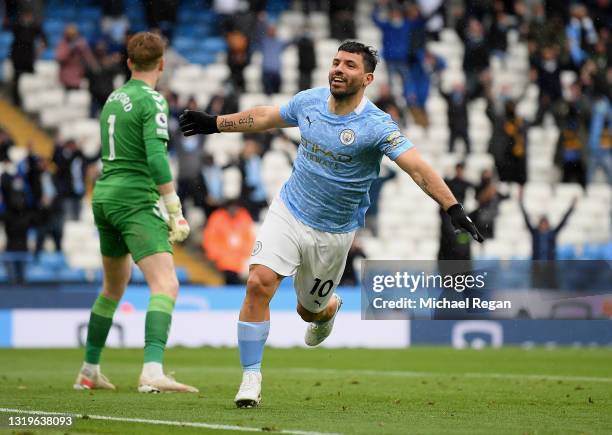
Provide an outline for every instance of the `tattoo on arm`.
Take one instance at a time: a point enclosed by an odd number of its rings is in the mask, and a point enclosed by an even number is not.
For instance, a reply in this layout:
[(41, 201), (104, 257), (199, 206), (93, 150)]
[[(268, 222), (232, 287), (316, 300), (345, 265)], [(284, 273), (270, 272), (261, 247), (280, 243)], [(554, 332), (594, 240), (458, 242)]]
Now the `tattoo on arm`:
[(232, 120), (227, 116), (223, 116), (220, 121), (219, 126), (224, 131), (243, 131), (253, 129), (255, 125), (255, 119), (251, 113), (247, 113), (240, 117), (236, 120)]
[(429, 188), (429, 184), (426, 179), (422, 176), (421, 175), (419, 182), (417, 183), (419, 186), (428, 196), (437, 201), (437, 200), (430, 190)]
[(219, 127), (229, 130), (235, 128), (236, 124), (235, 122), (230, 120), (225, 117), (224, 116), (221, 120), (220, 124), (219, 122)]
[(250, 114), (248, 114), (248, 115), (239, 119), (239, 125), (243, 125), (247, 127), (248, 128), (252, 128), (254, 125), (254, 119), (252, 115)]

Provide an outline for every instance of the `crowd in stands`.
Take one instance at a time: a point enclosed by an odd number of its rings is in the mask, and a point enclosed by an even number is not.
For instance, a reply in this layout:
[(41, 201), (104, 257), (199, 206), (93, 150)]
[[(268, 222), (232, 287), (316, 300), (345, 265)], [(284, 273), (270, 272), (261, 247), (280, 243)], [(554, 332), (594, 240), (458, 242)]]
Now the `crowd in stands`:
[[(611, 57), (612, 1), (606, 0), (571, 2), (552, 0), (468, 0), (452, 2), (377, 0), (370, 17), (382, 34), (380, 53), (389, 77), (373, 101), (403, 127), (415, 124), (427, 129), (430, 124), (426, 105), (430, 93), (435, 92), (446, 101), (449, 134), (448, 151), (453, 154), (460, 143), (464, 158), (472, 152), (469, 109), (476, 101), (483, 101), (493, 130), (488, 148), (496, 167), (484, 172), (478, 186), (463, 178), (464, 165), (460, 162), (447, 182), (460, 202), (473, 189), (478, 205), (470, 214), (485, 237), (493, 237), (499, 204), (509, 196), (498, 188), (499, 181), (523, 185), (528, 181), (527, 156), (529, 128), (552, 122), (560, 129), (555, 161), (561, 172), (561, 181), (588, 185), (600, 168), (612, 185), (612, 78)], [(230, 72), (224, 88), (201, 107), (195, 97), (184, 102), (169, 89), (168, 81), (177, 66), (189, 62), (172, 48), (177, 34), (178, 0), (144, 2), (147, 27), (162, 33), (169, 43), (165, 77), (160, 86), (170, 106), (170, 152), (177, 165), (178, 194), (188, 207), (200, 207), (207, 219), (200, 245), (229, 282), (238, 282), (249, 256), (254, 223), (259, 222), (269, 197), (262, 178), (262, 160), (274, 137), (292, 143), (281, 131), (244, 137), (243, 148), (236, 160), (220, 164), (204, 150), (207, 137), (179, 135), (177, 118), (183, 109), (205, 110), (214, 115), (238, 111), (240, 96), (246, 89), (244, 72), (255, 53), (262, 53), (262, 88), (267, 95), (280, 93), (283, 73), (281, 54), (292, 44), (298, 49), (299, 90), (310, 88), (316, 64), (315, 40), (307, 24), (293, 40), (283, 40), (277, 33), (275, 17), (267, 12), (267, 0), (249, 0), (247, 10), (239, 0), (216, 0), (208, 2), (215, 17), (216, 35), (225, 41), (226, 61)], [(51, 161), (29, 153), (24, 161), (10, 162), (8, 151), (12, 138), (0, 131), (0, 158), (2, 162), (2, 209), (7, 237), (7, 251), (25, 252), (28, 228), (37, 228), (36, 253), (45, 237), (51, 236), (60, 251), (64, 219), (77, 219), (87, 186), (99, 170), (96, 156), (84, 156), (73, 138), (58, 138)], [(53, 53), (59, 65), (60, 83), (67, 89), (87, 88), (91, 95), (90, 116), (94, 119), (119, 80), (128, 80), (125, 43), (135, 29), (130, 27), (126, 1), (103, 0), (100, 32), (86, 39), (77, 23), (66, 25)], [(20, 107), (19, 76), (33, 71), (35, 59), (48, 47), (51, 36), (43, 32), (43, 1), (7, 1), (3, 28), (14, 33), (10, 59), (14, 70), (10, 88), (14, 103)], [(506, 64), (509, 32), (515, 32), (528, 48), (529, 74), (524, 93), (494, 86), (491, 68), (492, 57)], [(304, 0), (298, 3), (306, 16), (314, 11), (328, 11), (330, 36), (339, 40), (356, 38), (355, 1)], [(440, 76), (447, 67), (445, 58), (428, 49), (428, 41), (437, 41), (443, 28), (453, 28), (463, 44), (462, 79), (445, 86)], [(441, 213), (440, 258), (470, 258), (470, 236), (456, 235), (445, 213)], [(367, 226), (371, 234), (377, 235), (378, 198), (383, 184), (397, 174), (385, 171), (372, 187)], [(530, 84), (536, 84), (539, 92), (535, 114), (527, 120), (517, 109)], [(229, 198), (224, 193), (224, 171), (238, 169), (242, 180), (239, 194)], [(553, 236), (537, 236), (537, 229), (529, 227), (534, 239), (534, 258), (551, 255)], [(356, 241), (343, 282), (354, 282), (353, 258), (365, 255)], [(561, 78), (564, 71), (574, 72), (572, 82), (564, 89)], [(550, 235), (559, 231), (546, 228)]]

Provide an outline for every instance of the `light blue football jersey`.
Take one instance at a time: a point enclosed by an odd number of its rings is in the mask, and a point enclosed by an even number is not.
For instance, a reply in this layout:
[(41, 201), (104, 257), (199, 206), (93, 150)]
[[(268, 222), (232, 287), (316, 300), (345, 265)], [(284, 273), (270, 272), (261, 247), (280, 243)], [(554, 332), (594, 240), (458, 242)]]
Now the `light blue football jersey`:
[(340, 116), (328, 111), (328, 100), (331, 94), (329, 88), (315, 88), (298, 93), (280, 109), (281, 116), (287, 124), (300, 127), (301, 141), (292, 174), (281, 190), (281, 198), (296, 219), (317, 230), (334, 233), (346, 233), (364, 225), (365, 214), (369, 205), (368, 191), (373, 180), (377, 178), (383, 153), (393, 160), (413, 146), (401, 133), (397, 125), (390, 116), (378, 108), (365, 97), (354, 112)]

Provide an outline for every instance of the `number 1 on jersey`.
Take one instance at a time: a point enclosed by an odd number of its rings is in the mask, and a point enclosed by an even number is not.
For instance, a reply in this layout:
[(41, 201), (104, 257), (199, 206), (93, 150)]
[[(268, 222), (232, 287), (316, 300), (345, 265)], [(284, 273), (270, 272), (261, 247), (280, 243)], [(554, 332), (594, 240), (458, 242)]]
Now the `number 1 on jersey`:
[(107, 121), (109, 125), (108, 129), (108, 133), (109, 153), (108, 160), (114, 160), (116, 156), (115, 155), (115, 149), (114, 136), (116, 115), (112, 114), (108, 117)]

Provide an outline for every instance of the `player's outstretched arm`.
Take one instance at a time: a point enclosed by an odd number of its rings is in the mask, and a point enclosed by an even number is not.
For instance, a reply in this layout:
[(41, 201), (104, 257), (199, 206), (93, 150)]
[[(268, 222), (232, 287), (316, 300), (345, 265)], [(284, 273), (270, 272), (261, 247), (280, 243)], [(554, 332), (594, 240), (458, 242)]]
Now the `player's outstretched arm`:
[(444, 181), (425, 160), (423, 160), (416, 149), (412, 148), (399, 156), (395, 161), (401, 169), (408, 173), (424, 192), (436, 201), (448, 214), (454, 227), (458, 230), (464, 230), (470, 233), (473, 238), (481, 243), (484, 239), (470, 218), (466, 215), (462, 205), (456, 199)]
[(215, 116), (209, 114), (205, 112), (186, 110), (182, 113), (179, 119), (181, 130), (185, 136), (190, 136), (196, 134), (210, 134), (224, 132), (259, 132), (274, 128), (281, 128), (290, 126), (281, 118), (279, 106), (260, 106), (241, 112), (232, 114)]

